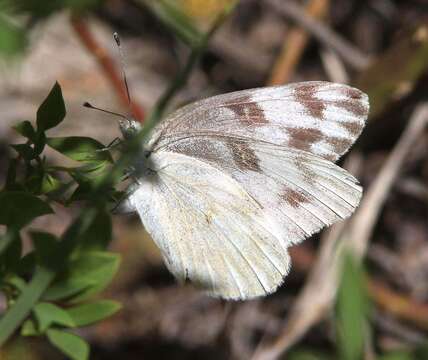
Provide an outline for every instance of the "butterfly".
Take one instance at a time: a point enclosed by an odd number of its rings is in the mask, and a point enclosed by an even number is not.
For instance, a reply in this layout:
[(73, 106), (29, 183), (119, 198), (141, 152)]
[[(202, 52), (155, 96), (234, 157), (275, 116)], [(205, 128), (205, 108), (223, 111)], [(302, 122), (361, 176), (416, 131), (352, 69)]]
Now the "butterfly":
[[(362, 194), (362, 188), (351, 174), (334, 164), (351, 146), (361, 133), (367, 118), (369, 109), (368, 96), (356, 88), (341, 84), (325, 82), (302, 82), (283, 86), (245, 90), (211, 97), (185, 106), (174, 112), (158, 125), (144, 145), (144, 150), (135, 164), (135, 180), (129, 188), (125, 206), (137, 212), (144, 226), (161, 251), (165, 264), (178, 280), (191, 282), (214, 296), (226, 299), (249, 299), (272, 293), (282, 284), (291, 264), (288, 249), (323, 228), (351, 215), (358, 205)], [(125, 139), (140, 128), (137, 122), (130, 120), (119, 122)]]

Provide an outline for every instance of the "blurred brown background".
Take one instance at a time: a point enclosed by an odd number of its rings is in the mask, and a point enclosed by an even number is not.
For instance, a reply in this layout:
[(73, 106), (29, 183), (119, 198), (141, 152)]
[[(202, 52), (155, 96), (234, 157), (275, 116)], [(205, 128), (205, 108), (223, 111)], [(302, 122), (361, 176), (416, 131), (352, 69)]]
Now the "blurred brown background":
[[(367, 287), (373, 306), (365, 358), (374, 359), (376, 355), (397, 349), (413, 349), (425, 343), (428, 326), (428, 131), (419, 118), (427, 118), (428, 78), (428, 5), (427, 1), (357, 0), (311, 0), (305, 1), (243, 0), (213, 39), (185, 89), (175, 99), (172, 108), (199, 98), (245, 88), (308, 80), (325, 80), (353, 84), (369, 94), (372, 110), (368, 125), (360, 140), (342, 163), (359, 178), (365, 189), (366, 198), (352, 221), (315, 236), (292, 250), (293, 268), (284, 285), (274, 294), (265, 298), (246, 302), (226, 302), (206, 297), (197, 290), (177, 285), (162, 263), (158, 251), (135, 216), (115, 216), (113, 249), (123, 255), (121, 270), (114, 283), (107, 291), (109, 296), (123, 302), (123, 310), (112, 318), (81, 333), (91, 342), (93, 359), (156, 359), (285, 358), (284, 352), (297, 348), (335, 354), (333, 297), (338, 281), (337, 248), (347, 243), (364, 262), (367, 274)], [(89, 135), (106, 144), (119, 135), (115, 118), (81, 107), (85, 100), (109, 110), (125, 112), (122, 88), (112, 85), (112, 77), (120, 73), (120, 60), (111, 34), (116, 30), (121, 34), (132, 98), (141, 114), (148, 112), (184, 61), (189, 50), (142, 0), (108, 0), (82, 14), (71, 16), (70, 11), (60, 11), (34, 26), (29, 33), (29, 45), (19, 57), (0, 61), (0, 178), (4, 178), (7, 159), (12, 155), (8, 145), (17, 138), (10, 126), (21, 120), (33, 120), (38, 106), (56, 80), (61, 84), (68, 111), (67, 120), (53, 133), (64, 135)], [(203, 31), (228, 0), (176, 0), (177, 4)], [(24, 359), (61, 359), (60, 355), (42, 341), (18, 340), (0, 355)], [(63, 224), (44, 222), (37, 225), (58, 233), (63, 230), (75, 209), (57, 208), (64, 218)], [(106, 69), (106, 60), (115, 66)]]

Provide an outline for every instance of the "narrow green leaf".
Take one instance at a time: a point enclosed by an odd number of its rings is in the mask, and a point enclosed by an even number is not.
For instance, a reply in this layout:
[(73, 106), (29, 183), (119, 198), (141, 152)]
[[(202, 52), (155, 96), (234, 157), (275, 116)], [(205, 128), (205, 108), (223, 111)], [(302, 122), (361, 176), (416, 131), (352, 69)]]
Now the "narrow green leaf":
[(22, 292), (23, 290), (27, 285), (27, 284), (24, 279), (14, 274), (11, 274), (6, 277), (5, 282), (6, 283), (12, 286), (19, 291)]
[(104, 148), (104, 145), (94, 139), (86, 137), (73, 136), (75, 137), (65, 137), (47, 138), (47, 144), (52, 148), (66, 156), (76, 161), (83, 162), (98, 162), (102, 161), (113, 162), (111, 155), (109, 151), (96, 151)]
[(364, 349), (365, 336), (367, 327), (367, 320), (369, 308), (368, 298), (364, 284), (364, 280), (362, 268), (349, 254), (344, 257), (344, 264), (342, 278), (338, 293), (336, 310), (337, 318), (337, 330), (340, 358), (346, 360), (361, 360)]
[[(42, 266), (36, 266), (32, 279), (19, 296), (17, 300), (0, 319), (0, 347), (8, 340), (13, 333), (28, 316), (35, 305), (54, 279), (57, 274), (56, 272)], [(54, 256), (65, 263), (75, 248), (77, 241), (90, 225), (95, 217), (96, 212), (93, 208), (83, 209), (78, 217), (67, 229), (62, 237), (61, 245)]]
[(30, 140), (34, 143), (36, 140), (36, 132), (32, 125), (30, 121), (26, 120), (21, 122), (14, 126), (13, 127), (14, 130), (21, 135), (26, 138)]
[(0, 319), (0, 347), (7, 341), (14, 332), (28, 316), (33, 307), (54, 277), (54, 273), (42, 267), (37, 267), (33, 276), (30, 282), (22, 291), (17, 300)]
[(85, 360), (89, 358), (89, 346), (83, 339), (76, 335), (71, 333), (60, 330), (54, 329), (49, 329), (47, 332), (47, 336), (50, 342), (65, 354), (73, 360)]
[(74, 279), (66, 277), (52, 284), (46, 291), (43, 295), (43, 300), (48, 301), (58, 301), (60, 300), (65, 302), (65, 300), (73, 297), (97, 285), (95, 281), (91, 279), (86, 279), (82, 278)]
[(74, 327), (75, 324), (72, 318), (67, 311), (63, 309), (58, 306), (51, 303), (44, 303), (39, 303), (33, 308), (34, 315), (38, 322), (38, 327), (41, 332), (45, 332), (51, 325), (55, 324), (67, 327)]
[(61, 89), (60, 85), (56, 82), (49, 94), (42, 104), (40, 106), (37, 112), (37, 132), (40, 133), (45, 131), (56, 126), (64, 120), (66, 113), (66, 111)]
[(27, 319), (23, 324), (21, 328), (20, 334), (23, 336), (40, 336), (41, 334), (41, 332), (37, 329), (37, 325), (35, 321), (32, 319)]
[(0, 224), (14, 227), (21, 228), (37, 217), (53, 213), (53, 211), (49, 205), (35, 196), (24, 192), (14, 191), (0, 192)]
[(121, 305), (117, 302), (109, 300), (102, 300), (96, 302), (80, 305), (67, 309), (68, 313), (77, 327), (86, 326), (95, 323), (104, 319), (114, 314), (121, 309)]

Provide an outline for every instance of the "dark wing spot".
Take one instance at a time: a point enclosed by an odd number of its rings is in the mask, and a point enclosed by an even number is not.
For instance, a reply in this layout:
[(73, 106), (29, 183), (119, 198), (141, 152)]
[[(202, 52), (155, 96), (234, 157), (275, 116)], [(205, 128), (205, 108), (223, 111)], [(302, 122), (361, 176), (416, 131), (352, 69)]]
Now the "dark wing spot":
[(363, 126), (363, 124), (358, 122), (352, 121), (350, 122), (338, 122), (339, 125), (346, 129), (349, 133), (351, 135), (354, 137), (356, 137), (361, 133)]
[(326, 137), (325, 139), (327, 143), (328, 143), (332, 146), (335, 153), (337, 154), (341, 154), (345, 152), (352, 144), (353, 140), (349, 138), (335, 137)]
[(230, 150), (235, 164), (240, 170), (244, 171), (251, 170), (257, 172), (261, 172), (259, 164), (259, 160), (255, 152), (249, 145), (247, 142), (238, 140), (226, 140), (226, 145)]
[(253, 101), (250, 95), (243, 95), (240, 97), (225, 103), (225, 107), (232, 111), (237, 116), (240, 123), (246, 126), (255, 125), (259, 125), (268, 124), (269, 122), (266, 118), (263, 110), (257, 102)]
[(307, 197), (301, 192), (299, 192), (295, 190), (286, 188), (280, 195), (281, 199), (282, 199), (294, 208), (296, 208), (301, 204), (309, 201)]
[(367, 116), (367, 109), (361, 101), (357, 101), (348, 99), (342, 99), (344, 100), (340, 100), (333, 102), (333, 106), (334, 105), (347, 111), (359, 118), (363, 118)]
[(363, 92), (355, 88), (347, 87), (345, 91), (347, 97), (357, 100), (361, 100), (363, 97)]
[(339, 100), (332, 103), (340, 108), (344, 109), (357, 117), (362, 118), (368, 116), (368, 109), (362, 101), (364, 93), (357, 89), (351, 88), (346, 88), (345, 92), (344, 90), (345, 99)]
[(324, 136), (320, 130), (313, 128), (287, 128), (287, 130), (290, 135), (289, 146), (297, 149), (306, 151), (310, 151), (312, 144), (319, 142)]
[(320, 119), (324, 119), (324, 112), (326, 105), (324, 101), (316, 98), (315, 95), (320, 86), (313, 84), (302, 84), (296, 88), (295, 93), (295, 97), (297, 102), (304, 106), (307, 112), (313, 117)]

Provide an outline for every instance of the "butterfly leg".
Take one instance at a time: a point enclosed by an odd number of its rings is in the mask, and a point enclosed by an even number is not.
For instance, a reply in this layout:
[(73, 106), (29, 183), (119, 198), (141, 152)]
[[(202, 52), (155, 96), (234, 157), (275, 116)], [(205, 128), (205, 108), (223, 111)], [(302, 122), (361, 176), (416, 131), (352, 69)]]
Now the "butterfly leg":
[(96, 152), (101, 152), (110, 151), (110, 150), (115, 148), (121, 145), (123, 141), (118, 137), (117, 137), (111, 141), (106, 147), (96, 150)]

